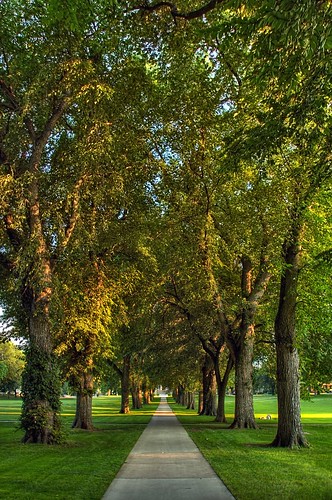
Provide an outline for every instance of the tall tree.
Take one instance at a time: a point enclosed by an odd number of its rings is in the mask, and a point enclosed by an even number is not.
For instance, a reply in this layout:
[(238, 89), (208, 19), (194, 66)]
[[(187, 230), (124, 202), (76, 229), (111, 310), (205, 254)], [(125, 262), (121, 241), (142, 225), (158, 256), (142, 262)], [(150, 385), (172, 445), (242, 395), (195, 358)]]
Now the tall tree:
[[(2, 33), (0, 90), (1, 94), (1, 128), (2, 174), (5, 182), (1, 189), (2, 199), (1, 206), (3, 217), (1, 262), (7, 281), (11, 280), (20, 299), (16, 304), (16, 310), (22, 318), (21, 324), (26, 328), (29, 344), (23, 383), (23, 400), (22, 426), (25, 431), (24, 441), (49, 443), (57, 439), (59, 426), (60, 392), (59, 376), (50, 326), (50, 307), (53, 290), (53, 279), (56, 263), (71, 238), (77, 222), (77, 201), (84, 179), (84, 173), (77, 171), (71, 177), (72, 182), (62, 186), (54, 197), (56, 205), (52, 206), (46, 195), (53, 180), (52, 168), (59, 139), (64, 132), (70, 130), (71, 124), (81, 106), (97, 103), (105, 88), (100, 71), (101, 61), (91, 57), (92, 46), (95, 41), (90, 32), (96, 33), (93, 12), (85, 10), (71, 29), (71, 18), (66, 22), (50, 15), (47, 6), (34, 2), (28, 4), (3, 2), (1, 6), (1, 29)], [(63, 199), (68, 201), (67, 210), (60, 224), (56, 226), (52, 224), (56, 210)], [(72, 165), (64, 163), (69, 172)]]

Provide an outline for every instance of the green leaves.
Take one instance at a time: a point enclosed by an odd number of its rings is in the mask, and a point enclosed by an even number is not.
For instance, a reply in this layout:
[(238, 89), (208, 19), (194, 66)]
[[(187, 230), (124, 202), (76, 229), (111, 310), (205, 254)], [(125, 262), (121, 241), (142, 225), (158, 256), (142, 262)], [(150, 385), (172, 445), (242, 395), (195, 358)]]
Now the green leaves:
[(95, 20), (93, 8), (95, 3), (87, 0), (50, 0), (47, 6), (48, 22), (51, 27), (54, 26), (70, 32), (81, 38), (89, 27), (90, 23)]
[[(282, 242), (289, 237), (289, 223), (299, 213), (304, 225), (302, 245), (307, 262), (317, 253), (328, 251), (323, 239), (330, 230), (329, 212), (331, 193), (324, 191), (330, 176), (331, 69), (330, 52), (332, 45), (330, 2), (303, 1), (223, 2), (206, 18), (174, 25), (170, 17), (129, 15), (131, 2), (84, 0), (21, 1), (1, 2), (1, 57), (0, 136), (1, 142), (0, 209), (14, 218), (13, 227), (23, 239), (17, 252), (3, 226), (0, 234), (3, 253), (15, 270), (8, 279), (3, 299), (17, 308), (20, 292), (28, 282), (41, 292), (46, 281), (51, 284), (53, 329), (57, 347), (70, 370), (78, 373), (88, 361), (98, 370), (99, 358), (121, 350), (149, 346), (149, 336), (141, 334), (150, 322), (158, 291), (170, 277), (176, 281), (184, 306), (195, 311), (198, 326), (207, 338), (216, 328), (216, 290), (221, 291), (223, 310), (234, 322), (245, 301), (241, 294), (241, 260), (244, 255), (251, 257), (255, 277), (263, 263), (276, 279), (284, 269), (280, 257)], [(34, 200), (44, 245), (37, 245), (26, 216), (27, 200)], [(188, 326), (175, 315), (168, 325), (181, 344), (186, 342)], [(274, 315), (275, 289), (261, 308), (262, 321)], [(41, 261), (48, 257), (53, 278), (43, 279)], [(36, 163), (31, 164), (41, 137), (48, 137)], [(184, 13), (193, 8), (189, 1), (176, 2)], [(62, 105), (55, 124), (50, 120)]]

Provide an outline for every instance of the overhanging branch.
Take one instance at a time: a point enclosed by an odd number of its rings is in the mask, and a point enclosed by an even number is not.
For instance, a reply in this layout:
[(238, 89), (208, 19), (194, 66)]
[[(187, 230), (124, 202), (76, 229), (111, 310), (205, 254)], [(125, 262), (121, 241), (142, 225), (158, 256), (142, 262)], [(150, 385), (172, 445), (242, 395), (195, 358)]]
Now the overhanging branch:
[(182, 19), (189, 20), (196, 19), (202, 17), (206, 14), (211, 11), (224, 2), (224, 0), (212, 0), (201, 7), (195, 10), (187, 12), (180, 12), (177, 7), (175, 3), (165, 1), (157, 2), (151, 5), (147, 4), (134, 6), (131, 11), (138, 10), (146, 13), (150, 13), (158, 11), (167, 9), (172, 15), (174, 20), (178, 19)]

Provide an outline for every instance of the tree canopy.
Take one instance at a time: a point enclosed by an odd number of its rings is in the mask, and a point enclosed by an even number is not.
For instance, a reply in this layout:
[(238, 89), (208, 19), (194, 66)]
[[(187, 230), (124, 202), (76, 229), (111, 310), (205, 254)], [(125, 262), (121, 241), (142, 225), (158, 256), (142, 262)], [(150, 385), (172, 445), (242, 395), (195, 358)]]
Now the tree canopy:
[[(252, 403), (252, 363), (262, 355), (261, 344), (272, 346), (263, 356), (276, 358), (280, 422), (297, 421), (296, 429), (278, 430), (277, 446), (306, 445), (300, 424), (299, 401), (292, 417), (287, 411), (287, 397), (297, 401), (299, 368), (306, 387), (322, 384), (328, 378), (328, 353), (323, 346), (331, 337), (330, 297), (331, 281), (331, 91), (332, 9), (330, 1), (221, 1), (153, 1), (53, 0), (47, 3), (4, 0), (0, 7), (0, 217), (0, 297), (5, 316), (15, 325), (15, 334), (27, 340), (27, 361), (23, 378), (24, 400), (22, 419), (26, 442), (54, 442), (58, 436), (60, 379), (70, 379), (81, 399), (91, 395), (106, 366), (113, 366), (122, 377), (132, 363), (132, 384), (137, 389), (163, 380), (196, 388), (206, 353), (212, 358), (220, 395), (224, 391), (231, 366), (235, 366), (236, 409), (233, 427), (255, 427)], [(285, 371), (293, 372), (287, 385)]]

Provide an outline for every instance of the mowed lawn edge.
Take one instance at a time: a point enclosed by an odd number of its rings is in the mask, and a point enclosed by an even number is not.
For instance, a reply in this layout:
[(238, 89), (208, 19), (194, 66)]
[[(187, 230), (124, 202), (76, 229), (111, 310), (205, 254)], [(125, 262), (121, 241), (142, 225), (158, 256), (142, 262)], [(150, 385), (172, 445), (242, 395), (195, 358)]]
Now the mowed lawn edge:
[(132, 410), (130, 414), (124, 415), (119, 414), (120, 404), (120, 396), (93, 398), (93, 422), (96, 429), (92, 432), (71, 429), (75, 411), (75, 399), (67, 398), (62, 400), (62, 409), (61, 416), (65, 433), (65, 444), (48, 446), (40, 445), (25, 445), (21, 443), (22, 431), (18, 428), (21, 404), (19, 400), (0, 400), (0, 458), (1, 468), (0, 497), (9, 500), (45, 500), (54, 499), (69, 500), (100, 500), (158, 407), (161, 398), (157, 398), (149, 405), (144, 405), (141, 410)]
[[(169, 399), (169, 403), (188, 433), (212, 467), (230, 490), (237, 500), (271, 500), (275, 499), (328, 500), (332, 498), (332, 395), (315, 396), (309, 401), (303, 401), (301, 406), (303, 425), (310, 445), (309, 449), (278, 449), (269, 447), (276, 433), (277, 423), (277, 399), (272, 396), (258, 396), (254, 397), (255, 412), (259, 426), (259, 430), (231, 430), (227, 428), (232, 420), (234, 401), (232, 396), (226, 398), (226, 411), (228, 424), (219, 424), (214, 421), (214, 417), (198, 416), (196, 410), (188, 410)], [(263, 419), (267, 415), (272, 415), (271, 420)]]

